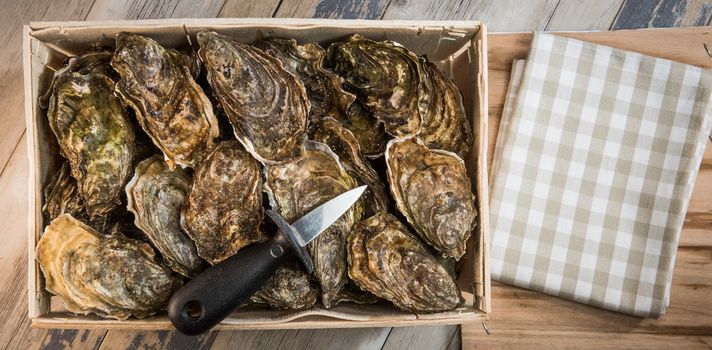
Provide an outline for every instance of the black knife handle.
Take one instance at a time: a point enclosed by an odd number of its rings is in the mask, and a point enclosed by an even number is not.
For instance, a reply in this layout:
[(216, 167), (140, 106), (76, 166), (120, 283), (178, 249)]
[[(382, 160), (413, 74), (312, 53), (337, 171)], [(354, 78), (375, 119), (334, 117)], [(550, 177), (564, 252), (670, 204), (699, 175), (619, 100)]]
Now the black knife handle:
[(196, 335), (207, 331), (220, 322), (263, 286), (266, 281), (274, 274), (276, 270), (293, 252), (292, 248), (283, 233), (279, 232), (269, 241), (254, 245), (243, 249), (231, 257), (201, 273), (171, 296), (168, 306), (168, 315), (175, 328), (182, 333), (189, 335)]

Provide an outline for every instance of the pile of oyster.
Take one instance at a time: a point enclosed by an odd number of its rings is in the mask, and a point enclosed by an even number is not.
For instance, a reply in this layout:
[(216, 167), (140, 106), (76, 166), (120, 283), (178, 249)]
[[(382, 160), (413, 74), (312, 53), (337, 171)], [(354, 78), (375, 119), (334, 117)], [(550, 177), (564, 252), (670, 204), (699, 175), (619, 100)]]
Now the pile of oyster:
[(369, 186), (361, 200), (307, 247), (316, 269), (309, 275), (296, 259), (284, 265), (250, 301), (278, 309), (304, 309), (319, 303), (327, 309), (345, 301), (365, 303), (384, 299), (401, 309), (416, 312), (431, 312), (455, 309), (463, 302), (456, 281), (456, 262), (465, 254), (476, 216), (474, 196), (463, 159), (473, 140), (457, 86), (428, 60), (391, 41), (372, 41), (358, 34), (324, 49), (315, 43), (297, 44), (296, 40), (270, 39), (249, 45), (210, 31), (197, 34), (198, 52), (164, 47), (148, 37), (127, 33), (118, 34), (113, 49), (94, 45), (58, 69), (46, 94), (40, 99), (64, 161), (45, 189), (43, 209), (48, 223), (35, 252), (45, 277), (46, 290), (62, 298), (67, 311), (120, 319), (149, 316), (163, 309), (173, 292), (189, 279), (250, 245), (267, 239), (276, 229), (262, 214), (267, 205), (292, 222), (337, 195), (364, 184)]

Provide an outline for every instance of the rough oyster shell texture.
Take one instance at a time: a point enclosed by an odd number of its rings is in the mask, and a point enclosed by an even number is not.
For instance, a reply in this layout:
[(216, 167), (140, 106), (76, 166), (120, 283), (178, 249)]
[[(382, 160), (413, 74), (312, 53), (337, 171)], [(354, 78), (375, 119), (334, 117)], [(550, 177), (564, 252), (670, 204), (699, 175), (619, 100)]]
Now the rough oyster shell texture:
[(362, 200), (364, 208), (364, 217), (369, 217), (377, 212), (388, 210), (389, 206), (386, 190), (378, 175), (361, 153), (358, 142), (352, 133), (335, 120), (327, 117), (310, 127), (310, 139), (326, 144), (336, 154), (349, 175), (356, 179), (359, 185), (369, 185), (362, 196)]
[(44, 189), (44, 205), (42, 209), (46, 216), (50, 221), (65, 213), (71, 214), (75, 217), (84, 216), (84, 204), (78, 190), (76, 180), (71, 177), (69, 162), (64, 162), (59, 171), (53, 177), (51, 181)]
[(425, 96), (421, 104), (421, 114), (422, 120), (421, 129), (418, 135), (429, 148), (440, 149), (453, 152), (463, 158), (469, 150), (472, 142), (471, 129), (463, 106), (461, 94), (452, 80), (447, 77), (433, 64), (425, 59), (421, 58), (423, 67), (424, 82), (421, 94)]
[(107, 52), (89, 52), (70, 60), (68, 65), (55, 74), (49, 94), (49, 104), (47, 114), (49, 124), (58, 141), (62, 155), (70, 161), (72, 175), (76, 180), (88, 216), (92, 219), (106, 214), (120, 204), (119, 197), (131, 171), (134, 135), (126, 111), (119, 100), (114, 94), (114, 83), (110, 77), (104, 74), (109, 69)]
[(250, 297), (251, 302), (259, 304), (265, 304), (275, 309), (303, 309), (308, 308), (314, 305), (316, 301), (318, 293), (318, 288), (311, 282), (309, 274), (303, 270), (300, 266), (288, 265), (282, 265), (260, 290)]
[(203, 161), (196, 169), (186, 204), (183, 209), (183, 226), (196, 244), (199, 255), (213, 265), (231, 256), (243, 247), (266, 238), (259, 228), (263, 216), (262, 199), (262, 181), (259, 164), (236, 139), (219, 142), (208, 154)]
[(399, 210), (422, 238), (446, 257), (460, 258), (465, 254), (467, 241), (475, 224), (476, 211), (471, 186), (463, 160), (453, 153), (439, 150), (430, 150), (417, 137), (408, 139), (395, 139), (389, 142), (385, 155), (390, 189)]
[(325, 53), (324, 49), (317, 44), (311, 43), (300, 45), (293, 39), (271, 39), (262, 42), (258, 45), (268, 54), (279, 59), (287, 70), (298, 77), (304, 84), (311, 107), (309, 113), (309, 122), (316, 122), (325, 117), (330, 116), (341, 119), (346, 118), (348, 108), (357, 96), (343, 90), (341, 86), (344, 80), (332, 72), (325, 70), (322, 66)]
[(104, 236), (67, 214), (63, 214), (51, 222), (46, 228), (37, 246), (36, 255), (45, 278), (47, 290), (61, 297), (67, 310), (80, 314), (94, 313), (103, 317), (124, 320), (131, 316), (141, 318), (151, 315), (164, 308), (171, 295), (180, 285), (180, 281), (171, 275), (170, 270), (156, 263), (153, 251), (149, 245), (118, 236)]
[(182, 57), (178, 51), (165, 49), (154, 40), (137, 34), (119, 33), (116, 37), (116, 50), (111, 63), (122, 79), (116, 84), (116, 90), (126, 104), (133, 108), (140, 125), (162, 152), (169, 167), (174, 170), (176, 164), (182, 167), (193, 167), (202, 159), (203, 155), (212, 144), (219, 133), (217, 118), (213, 115), (212, 105), (200, 86), (193, 79), (191, 68), (185, 65), (191, 58)]
[(357, 224), (348, 238), (348, 251), (349, 275), (361, 288), (390, 301), (399, 308), (410, 311), (431, 312), (450, 310), (459, 306), (463, 300), (455, 281), (449, 273), (406, 227), (390, 214), (381, 212)]
[(260, 43), (260, 47), (267, 53), (279, 59), (286, 69), (301, 79), (305, 86), (307, 95), (311, 105), (309, 116), (310, 123), (315, 123), (326, 117), (334, 118), (352, 132), (357, 139), (364, 154), (370, 157), (376, 157), (382, 155), (387, 141), (387, 137), (380, 122), (356, 100), (356, 96), (342, 89), (343, 79), (331, 71), (324, 68), (323, 63), (325, 52), (323, 48), (317, 44), (311, 43), (300, 45), (293, 39), (270, 39)]
[(219, 101), (233, 127), (235, 136), (256, 159), (265, 164), (277, 164), (286, 162), (299, 156), (303, 151), (303, 141), (305, 137), (310, 106), (303, 83), (294, 75), (286, 70), (280, 61), (254, 46), (243, 44), (213, 32), (201, 32), (197, 35), (200, 46), (199, 55), (207, 70), (208, 80), (215, 96)]
[(183, 204), (186, 200), (191, 183), (190, 177), (181, 169), (170, 170), (167, 164), (157, 155), (138, 163), (134, 176), (126, 187), (126, 191), (128, 202), (128, 209), (135, 215), (135, 225), (144, 232), (163, 257), (166, 264), (174, 271), (188, 277), (192, 277), (202, 270), (202, 262), (197, 253), (195, 244), (181, 228), (181, 211)]
[(376, 118), (384, 123), (386, 132), (397, 137), (407, 137), (415, 135), (421, 130), (421, 118), (419, 114), (420, 96), (419, 91), (422, 87), (421, 78), (422, 65), (417, 56), (399, 44), (391, 41), (372, 41), (358, 34), (351, 37), (346, 41), (335, 43), (329, 46), (327, 53), (327, 61), (336, 73), (344, 78), (348, 87), (354, 91), (367, 108), (371, 110)]
[[(345, 170), (340, 163), (338, 157), (324, 144), (313, 141), (306, 141), (304, 156), (283, 165), (266, 166), (264, 170), (266, 180), (265, 189), (268, 194), (272, 208), (278, 211), (287, 221), (292, 222), (325, 202), (346, 191), (357, 187), (357, 183)], [(354, 224), (360, 220), (363, 209), (359, 201), (331, 226), (306, 246), (314, 262), (315, 274), (321, 286), (321, 300), (325, 307), (331, 307), (347, 280), (346, 269), (346, 237)]]

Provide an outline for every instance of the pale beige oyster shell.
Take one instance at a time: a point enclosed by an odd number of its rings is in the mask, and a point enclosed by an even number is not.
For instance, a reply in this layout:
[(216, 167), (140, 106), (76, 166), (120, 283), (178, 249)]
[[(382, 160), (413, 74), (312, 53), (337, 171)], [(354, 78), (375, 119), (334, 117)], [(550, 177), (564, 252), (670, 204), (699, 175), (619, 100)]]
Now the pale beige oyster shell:
[(37, 246), (36, 256), (45, 278), (45, 288), (50, 292), (62, 298), (65, 308), (71, 312), (85, 315), (91, 313), (107, 318), (125, 320), (131, 316), (143, 318), (164, 309), (171, 295), (181, 284), (179, 280), (173, 277), (169, 269), (156, 263), (153, 251), (148, 244), (118, 236), (104, 236), (66, 213), (51, 222), (46, 228)]

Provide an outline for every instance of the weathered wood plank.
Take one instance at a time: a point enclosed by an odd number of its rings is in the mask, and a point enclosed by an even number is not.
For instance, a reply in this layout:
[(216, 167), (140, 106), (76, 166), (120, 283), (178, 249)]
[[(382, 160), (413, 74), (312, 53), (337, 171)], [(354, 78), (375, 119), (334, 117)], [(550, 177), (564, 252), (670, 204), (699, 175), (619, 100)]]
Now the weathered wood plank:
[[(603, 0), (591, 1), (569, 0), (560, 0), (557, 5), (552, 17), (546, 27), (546, 31), (559, 31), (566, 30), (570, 31), (577, 30), (595, 30), (606, 29), (610, 27), (623, 3), (623, 0)], [(580, 14), (586, 14), (584, 17)]]
[(627, 29), (646, 28), (699, 26), (706, 25), (712, 17), (712, 3), (708, 0), (685, 0), (681, 1), (673, 0), (626, 0), (611, 28), (612, 29)]
[(274, 17), (310, 17), (314, 18), (371, 19), (380, 19), (388, 6), (390, 0), (287, 0), (283, 0)]
[(11, 349), (21, 349), (27, 347), (30, 343), (34, 349), (41, 343), (46, 331), (30, 329), (27, 314), (27, 242), (26, 238), (28, 197), (27, 193), (28, 185), (27, 172), (29, 161), (26, 154), (27, 149), (24, 133), (15, 152), (7, 164), (0, 179), (0, 218), (18, 218), (14, 220), (4, 220), (3, 225), (3, 243), (0, 247), (0, 263), (7, 268), (0, 269), (0, 325), (0, 343), (7, 343), (7, 347)]
[(502, 1), (470, 0), (444, 0), (440, 1), (393, 1), (386, 11), (383, 19), (423, 19), (425, 15), (428, 19), (471, 20), (477, 20), (486, 22), (489, 31), (493, 32), (502, 31), (520, 31), (543, 30), (554, 12), (558, 0), (506, 0)]
[(226, 0), (217, 17), (225, 18), (232, 17), (272, 17), (279, 6), (281, 0), (262, 0), (258, 1), (250, 0)]
[(315, 349), (364, 350), (376, 350), (382, 348), (391, 331), (391, 328), (362, 328), (358, 329), (323, 329), (315, 330), (311, 336), (305, 348), (306, 349)]
[(108, 332), (101, 343), (99, 349), (104, 350), (110, 350), (161, 349), (190, 350), (206, 348), (211, 344), (216, 335), (216, 332), (211, 332), (198, 336), (186, 336), (178, 332), (166, 331), (121, 331), (113, 330)]
[(451, 340), (458, 332), (459, 327), (453, 326), (429, 326), (425, 327), (399, 327), (393, 328), (385, 343), (383, 345), (383, 350), (410, 349), (447, 349)]
[(217, 16), (225, 0), (209, 0), (196, 2), (188, 0), (163, 0), (155, 1), (133, 0), (96, 0), (87, 19), (97, 20), (120, 19), (138, 19), (161, 18), (175, 18), (190, 17), (201, 18), (205, 17), (209, 18)]
[(2, 11), (0, 11), (0, 21), (6, 29), (0, 33), (0, 62), (4, 62), (0, 68), (0, 108), (3, 112), (0, 116), (0, 123), (3, 129), (3, 134), (0, 138), (0, 168), (5, 167), (25, 128), (25, 123), (23, 103), (23, 81), (21, 55), (22, 32), (21, 27), (31, 21), (42, 20), (79, 20), (84, 19), (92, 4), (93, 0), (73, 0), (64, 2), (52, 1), (11, 1), (2, 3)]
[(60, 330), (58, 331), (47, 332), (42, 342), (41, 347), (43, 349), (51, 350), (72, 349), (97, 349), (101, 343), (107, 331), (79, 330)]
[(300, 349), (304, 349), (308, 343), (314, 331), (315, 330), (279, 330), (277, 331), (219, 331), (216, 336), (210, 348), (215, 350), (222, 349), (276, 349), (280, 348)]

